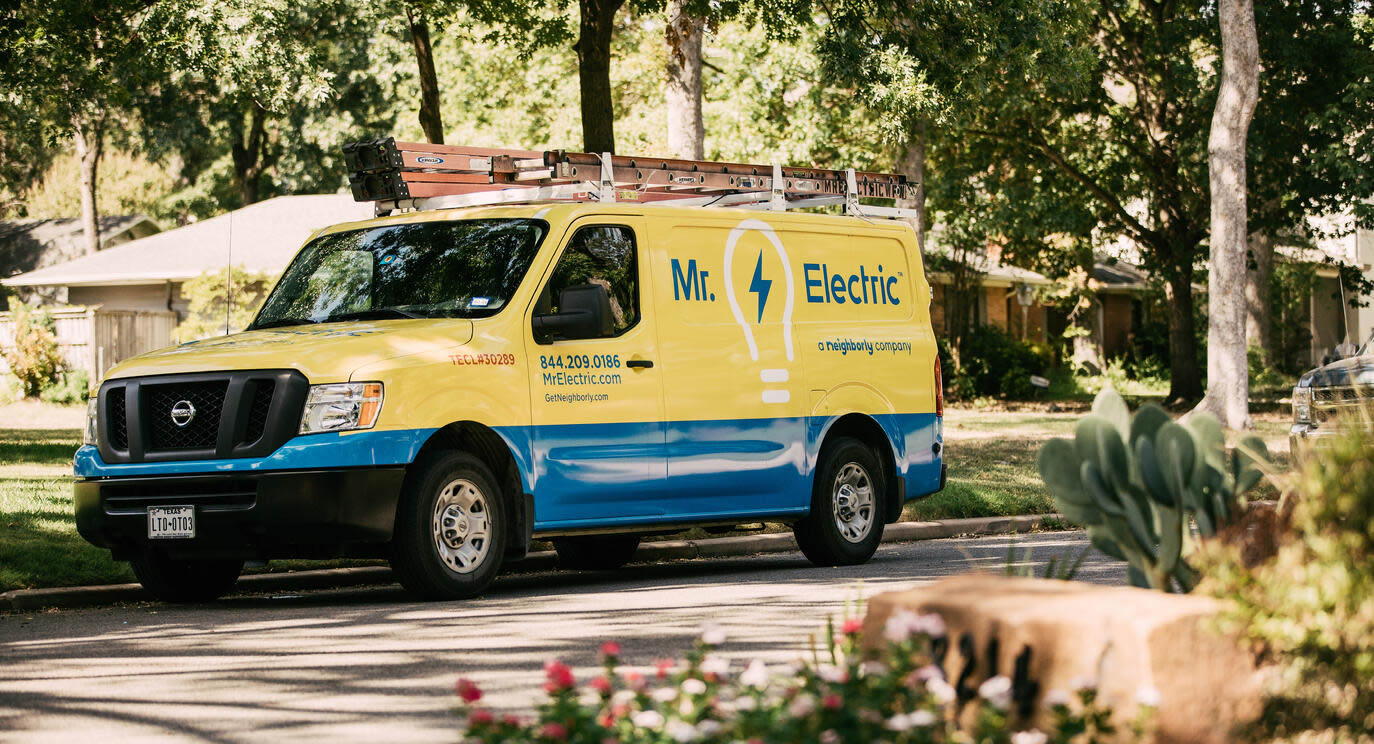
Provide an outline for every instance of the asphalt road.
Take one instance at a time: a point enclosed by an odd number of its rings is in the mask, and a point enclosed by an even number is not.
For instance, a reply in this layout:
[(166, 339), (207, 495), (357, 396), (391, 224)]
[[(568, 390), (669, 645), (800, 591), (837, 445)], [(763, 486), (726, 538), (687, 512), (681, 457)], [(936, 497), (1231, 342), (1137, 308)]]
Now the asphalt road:
[[(143, 604), (94, 609), (0, 615), (0, 741), (321, 741), (451, 742), (458, 738), (452, 684), (460, 674), (479, 681), (495, 709), (529, 709), (541, 698), (542, 662), (555, 656), (573, 665), (584, 680), (594, 665), (600, 640), (620, 640), (626, 662), (646, 668), (656, 659), (680, 655), (694, 643), (703, 622), (717, 622), (729, 635), (722, 654), (742, 663), (755, 657), (782, 663), (803, 656), (828, 615), (842, 615), (846, 602), (977, 568), (1001, 572), (1008, 558), (1008, 537), (986, 537), (885, 545), (867, 565), (842, 569), (813, 567), (798, 553), (630, 566), (615, 572), (553, 572), (507, 576), (485, 597), (463, 603), (414, 603), (395, 585), (286, 595), (236, 596), (217, 604), (189, 607)], [(1056, 555), (1075, 554), (1087, 544), (1082, 533), (1049, 533), (1015, 538), (1015, 559), (1038, 565)], [(1093, 552), (1083, 566), (1078, 579), (1101, 583), (1125, 583), (1122, 566)]]

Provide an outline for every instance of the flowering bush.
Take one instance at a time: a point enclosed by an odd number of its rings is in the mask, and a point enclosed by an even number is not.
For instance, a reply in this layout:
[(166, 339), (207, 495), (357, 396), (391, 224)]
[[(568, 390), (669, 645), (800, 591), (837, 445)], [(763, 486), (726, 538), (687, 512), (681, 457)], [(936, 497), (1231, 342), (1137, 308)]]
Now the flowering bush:
[(837, 632), (829, 627), (825, 659), (771, 668), (757, 659), (740, 669), (714, 652), (725, 640), (721, 629), (709, 626), (685, 660), (658, 662), (651, 676), (620, 669), (620, 646), (609, 641), (600, 648), (601, 673), (580, 687), (571, 669), (557, 660), (546, 663), (544, 688), (550, 697), (531, 719), (507, 715), (499, 718), (477, 704), (483, 695), (473, 682), (460, 678), (455, 688), (465, 711), (468, 742), (666, 743), (671, 742), (821, 742), (827, 744), (842, 742), (974, 742), (990, 744), (1040, 744), (1116, 740), (1110, 710), (1099, 702), (1090, 684), (1084, 684), (1076, 695), (1052, 691), (1045, 698), (1051, 731), (1016, 731), (1012, 719), (1013, 682), (1005, 676), (991, 677), (964, 700), (931, 660), (932, 645), (946, 632), (940, 616), (898, 611), (885, 624), (886, 647), (882, 660), (866, 657), (857, 647), (861, 624), (857, 618), (845, 619)]

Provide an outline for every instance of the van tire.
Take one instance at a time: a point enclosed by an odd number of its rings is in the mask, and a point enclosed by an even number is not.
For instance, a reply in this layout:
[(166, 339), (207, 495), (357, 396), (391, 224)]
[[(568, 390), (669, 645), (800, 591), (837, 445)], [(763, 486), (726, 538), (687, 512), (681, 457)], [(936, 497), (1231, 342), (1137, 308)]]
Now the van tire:
[(858, 565), (866, 562), (875, 552), (881, 540), (884, 526), (882, 501), (886, 486), (880, 460), (868, 445), (856, 438), (842, 437), (827, 443), (822, 450), (814, 477), (811, 509), (809, 515), (793, 525), (796, 540), (804, 555), (816, 566)]
[(642, 539), (637, 535), (597, 535), (556, 538), (551, 541), (558, 556), (559, 568), (579, 570), (606, 570), (620, 568), (632, 559)]
[(146, 590), (160, 601), (177, 604), (210, 602), (218, 599), (230, 591), (239, 578), (244, 564), (244, 560), (222, 559), (192, 559), (182, 560), (170, 558), (160, 549), (151, 548), (130, 562), (136, 577)]
[(392, 544), (390, 562), (397, 580), (411, 593), (429, 600), (458, 600), (480, 595), (493, 583), (502, 565), (507, 541), (507, 505), (496, 479), (483, 461), (465, 452), (447, 451), (430, 454), (413, 464), (402, 490)]

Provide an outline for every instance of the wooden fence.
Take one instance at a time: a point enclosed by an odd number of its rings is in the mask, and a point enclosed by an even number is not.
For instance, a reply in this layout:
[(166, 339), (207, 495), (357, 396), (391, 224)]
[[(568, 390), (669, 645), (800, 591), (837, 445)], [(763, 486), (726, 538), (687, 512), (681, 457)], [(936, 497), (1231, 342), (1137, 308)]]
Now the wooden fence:
[[(97, 307), (64, 307), (48, 310), (54, 319), (59, 351), (69, 369), (85, 369), (93, 382), (101, 378), (108, 369), (127, 358), (174, 343), (177, 318), (174, 312), (158, 311), (105, 310)], [(0, 312), (0, 349), (10, 350), (14, 342), (13, 329), (8, 312)], [(0, 354), (0, 373), (9, 373), (9, 365)]]

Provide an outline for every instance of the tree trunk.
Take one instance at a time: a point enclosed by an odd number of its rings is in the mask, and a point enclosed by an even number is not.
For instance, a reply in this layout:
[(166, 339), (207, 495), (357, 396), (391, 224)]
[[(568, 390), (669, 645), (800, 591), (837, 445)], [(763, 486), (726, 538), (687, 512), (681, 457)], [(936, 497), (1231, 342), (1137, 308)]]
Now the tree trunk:
[(1254, 261), (1255, 269), (1247, 272), (1247, 314), (1246, 326), (1247, 344), (1256, 346), (1261, 350), (1264, 362), (1268, 366), (1275, 365), (1277, 358), (1273, 337), (1271, 283), (1273, 274), (1274, 246), (1272, 237), (1266, 233), (1252, 233), (1249, 239), (1250, 254)]
[(919, 249), (924, 258), (925, 253), (926, 213), (926, 191), (924, 182), (926, 153), (926, 133), (927, 125), (925, 119), (921, 118), (914, 124), (909, 140), (899, 159), (898, 172), (907, 176), (908, 180), (916, 185), (915, 199), (897, 200), (896, 207), (910, 209), (916, 212), (912, 227), (916, 233)]
[(77, 117), (73, 124), (75, 145), (80, 166), (81, 192), (81, 215), (86, 255), (98, 252), (101, 245), (97, 196), (98, 167), (103, 147), (103, 122), (97, 117), (93, 118)]
[(585, 151), (593, 153), (614, 152), (614, 115), (610, 73), (610, 51), (615, 15), (625, 0), (580, 0), (580, 36), (575, 46), (578, 58), (583, 142)]
[(260, 200), (260, 179), (267, 165), (264, 151), (266, 144), (266, 133), (265, 129), (266, 113), (255, 104), (250, 103), (248, 129), (244, 131), (243, 122), (237, 117), (231, 118), (231, 156), (235, 170), (235, 179), (243, 207)]
[(407, 4), (405, 9), (417, 62), (421, 96), (419, 120), (428, 142), (434, 144), (444, 144), (439, 91), (428, 24), (422, 8)]
[(1258, 55), (1253, 0), (1221, 0), (1219, 10), (1222, 42), (1223, 72), (1209, 137), (1209, 163), (1211, 203), (1210, 267), (1208, 301), (1208, 381), (1206, 397), (1200, 407), (1214, 413), (1227, 429), (1249, 428), (1247, 355), (1246, 350), (1246, 254), (1248, 234), (1246, 208), (1246, 138), (1258, 95)]
[(683, 14), (683, 0), (669, 0), (665, 36), (669, 48), (666, 97), (668, 113), (668, 143), (673, 155), (678, 158), (697, 160), (704, 159), (704, 131), (702, 111), (702, 47), (704, 23), (702, 19)]
[(1169, 304), (1170, 390), (1167, 401), (1171, 403), (1191, 403), (1202, 397), (1203, 389), (1200, 377), (1195, 331), (1194, 302), (1192, 291), (1192, 272), (1173, 272), (1166, 285), (1166, 294)]

